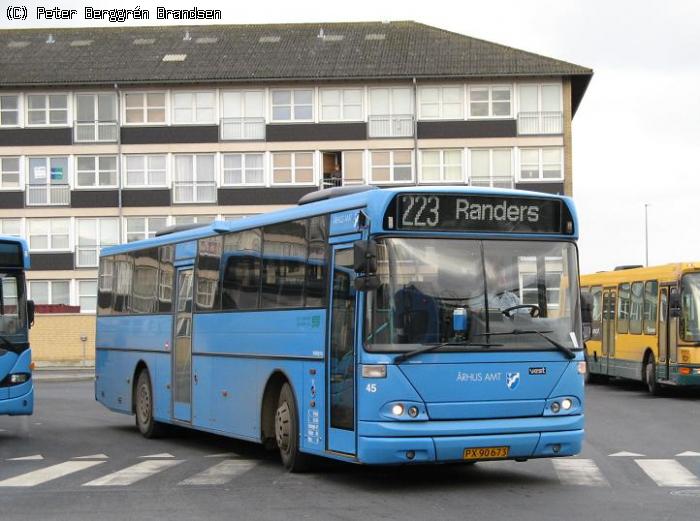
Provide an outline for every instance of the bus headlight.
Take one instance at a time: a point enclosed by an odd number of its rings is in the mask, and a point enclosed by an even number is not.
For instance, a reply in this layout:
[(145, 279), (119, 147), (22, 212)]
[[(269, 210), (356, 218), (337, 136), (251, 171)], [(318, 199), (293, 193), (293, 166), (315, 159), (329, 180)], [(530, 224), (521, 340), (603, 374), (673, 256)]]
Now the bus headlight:
[(387, 403), (386, 403), (378, 410), (381, 417), (391, 420), (412, 421), (429, 420), (425, 405), (414, 401), (392, 401)]
[(561, 407), (564, 411), (568, 411), (572, 406), (573, 404), (571, 400), (567, 398), (564, 398), (561, 402)]
[(400, 416), (402, 415), (404, 411), (404, 407), (403, 405), (399, 403), (400, 404), (394, 404), (391, 409), (392, 414), (396, 416)]
[(560, 416), (574, 414), (581, 414), (581, 402), (577, 397), (571, 396), (562, 396), (548, 399), (544, 411), (544, 416)]
[(9, 375), (9, 382), (11, 385), (15, 385), (19, 384), (24, 383), (29, 380), (29, 376), (31, 376), (27, 373), (15, 373), (17, 374), (13, 374)]

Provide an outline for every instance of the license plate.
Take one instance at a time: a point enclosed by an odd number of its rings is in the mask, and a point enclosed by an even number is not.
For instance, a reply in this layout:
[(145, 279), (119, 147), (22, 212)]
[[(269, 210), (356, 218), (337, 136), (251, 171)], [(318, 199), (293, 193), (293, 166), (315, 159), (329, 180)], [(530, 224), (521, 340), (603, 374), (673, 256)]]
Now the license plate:
[(500, 459), (507, 458), (509, 453), (509, 446), (501, 446), (499, 447), (487, 447), (465, 448), (463, 454), (463, 460), (477, 460)]

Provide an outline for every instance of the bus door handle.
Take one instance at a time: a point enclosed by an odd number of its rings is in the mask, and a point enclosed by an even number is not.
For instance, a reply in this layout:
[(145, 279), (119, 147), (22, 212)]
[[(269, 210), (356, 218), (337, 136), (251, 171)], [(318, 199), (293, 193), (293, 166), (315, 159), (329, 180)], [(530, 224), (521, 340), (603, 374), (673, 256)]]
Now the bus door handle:
[(198, 376), (195, 372), (193, 375), (194, 383), (196, 386), (198, 383)]

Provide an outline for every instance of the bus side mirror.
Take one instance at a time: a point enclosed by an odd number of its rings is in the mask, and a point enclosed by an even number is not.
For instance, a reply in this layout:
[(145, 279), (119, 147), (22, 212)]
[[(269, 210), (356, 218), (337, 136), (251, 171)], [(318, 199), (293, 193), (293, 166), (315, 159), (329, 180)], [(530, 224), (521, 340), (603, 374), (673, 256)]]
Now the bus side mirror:
[(27, 315), (27, 319), (28, 327), (30, 328), (34, 325), (35, 317), (35, 304), (33, 300), (28, 300), (26, 303)]
[(354, 281), (354, 286), (357, 291), (369, 291), (377, 289), (380, 285), (379, 277), (375, 275), (365, 275), (356, 277)]
[(376, 274), (377, 270), (377, 245), (374, 240), (368, 239), (370, 240), (359, 240), (354, 242), (353, 247), (353, 263), (355, 272), (370, 275)]
[(669, 308), (670, 316), (676, 318), (681, 316), (681, 301), (680, 296), (678, 292), (671, 292), (669, 296)]

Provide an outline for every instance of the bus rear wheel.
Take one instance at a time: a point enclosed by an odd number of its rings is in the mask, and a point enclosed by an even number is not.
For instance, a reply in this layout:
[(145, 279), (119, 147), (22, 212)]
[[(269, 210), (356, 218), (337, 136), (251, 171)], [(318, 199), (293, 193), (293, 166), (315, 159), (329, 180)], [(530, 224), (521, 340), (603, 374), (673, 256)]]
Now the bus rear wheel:
[(144, 437), (149, 439), (159, 437), (163, 435), (165, 426), (161, 423), (154, 420), (153, 413), (153, 395), (151, 382), (149, 373), (146, 369), (142, 369), (138, 375), (134, 392), (135, 392), (135, 418), (136, 426)]
[(646, 361), (645, 368), (645, 380), (648, 390), (652, 395), (656, 396), (660, 395), (661, 391), (661, 384), (658, 382), (656, 374), (656, 367), (655, 363), (654, 356), (650, 354)]
[(299, 417), (293, 394), (289, 384), (285, 383), (282, 387), (280, 392), (277, 409), (275, 415), (275, 435), (282, 462), (285, 468), (291, 472), (303, 472), (309, 469), (309, 465), (308, 456), (300, 452), (299, 445)]

